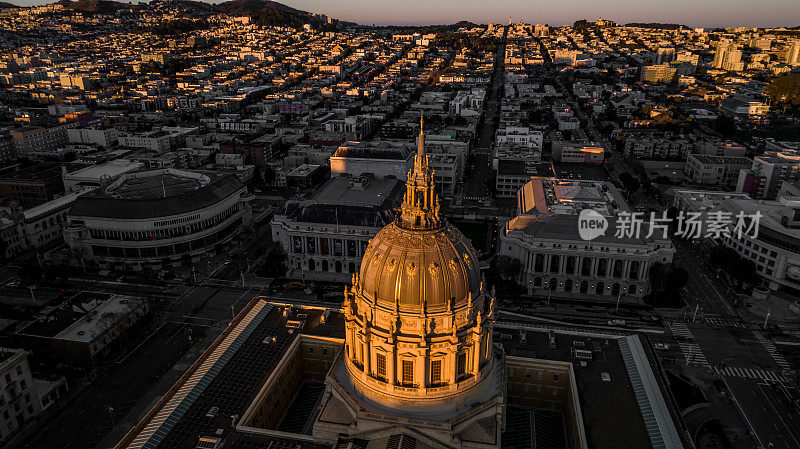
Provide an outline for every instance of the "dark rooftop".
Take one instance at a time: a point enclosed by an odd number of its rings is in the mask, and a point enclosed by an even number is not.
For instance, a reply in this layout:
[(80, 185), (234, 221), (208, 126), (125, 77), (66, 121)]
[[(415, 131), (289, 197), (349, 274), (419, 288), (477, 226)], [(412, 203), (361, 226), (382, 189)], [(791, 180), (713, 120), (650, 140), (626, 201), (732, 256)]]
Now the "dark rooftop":
[(60, 182), (62, 178), (62, 174), (60, 165), (55, 163), (44, 162), (27, 167), (18, 169), (7, 169), (0, 172), (0, 181), (37, 181)]
[[(228, 174), (219, 176), (210, 176), (211, 180), (207, 185), (191, 189), (191, 183), (185, 184), (177, 182), (172, 175), (164, 175), (165, 183), (163, 189), (160, 180), (150, 180), (145, 183), (137, 181), (129, 189), (125, 187), (131, 180), (122, 185), (123, 197), (113, 196), (102, 189), (80, 196), (68, 214), (72, 216), (97, 217), (123, 219), (133, 219), (154, 218), (185, 213), (211, 206), (244, 188), (244, 184), (234, 175)], [(167, 183), (171, 184), (166, 196), (163, 196)]]

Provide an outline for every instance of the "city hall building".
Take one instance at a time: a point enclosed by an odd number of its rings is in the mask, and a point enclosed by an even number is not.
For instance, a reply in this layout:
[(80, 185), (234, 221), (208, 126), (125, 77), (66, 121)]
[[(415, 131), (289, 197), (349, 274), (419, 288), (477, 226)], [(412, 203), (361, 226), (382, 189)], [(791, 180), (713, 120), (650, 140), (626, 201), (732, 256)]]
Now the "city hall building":
[[(660, 232), (647, 239), (648, 227), (644, 223), (638, 236), (616, 238), (617, 215), (622, 212), (631, 212), (629, 207), (620, 193), (611, 183), (598, 181), (578, 181), (539, 177), (534, 177), (517, 192), (517, 216), (507, 222), (500, 233), (500, 254), (519, 260), (522, 266), (516, 280), (534, 293), (590, 298), (601, 296), (619, 297), (629, 301), (636, 301), (649, 293), (649, 270), (654, 263), (671, 263), (675, 248), (668, 239), (662, 239)], [(590, 241), (583, 240), (579, 234), (579, 213), (585, 209), (593, 209), (608, 221), (607, 232)]]
[(96, 263), (101, 267), (139, 271), (149, 269), (157, 270), (199, 260), (201, 256), (224, 248), (250, 224), (252, 195), (248, 194), (245, 185), (234, 175), (184, 171), (172, 169), (162, 169), (124, 174), (109, 184), (79, 197), (67, 215), (67, 225), (64, 229), (64, 239), (74, 257)]

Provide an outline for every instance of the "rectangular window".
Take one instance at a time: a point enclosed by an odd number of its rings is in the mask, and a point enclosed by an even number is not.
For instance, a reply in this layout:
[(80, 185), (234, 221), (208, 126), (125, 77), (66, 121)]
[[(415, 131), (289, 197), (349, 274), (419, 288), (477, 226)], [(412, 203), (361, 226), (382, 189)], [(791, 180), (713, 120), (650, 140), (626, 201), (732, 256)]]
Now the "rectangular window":
[(414, 377), (413, 370), (413, 361), (407, 360), (402, 361), (402, 379), (404, 384), (413, 384)]
[(466, 372), (466, 356), (467, 356), (466, 352), (460, 352), (457, 356), (456, 371), (457, 377), (463, 376)]
[(441, 382), (441, 360), (432, 360), (431, 363), (431, 384), (437, 384)]
[(386, 356), (382, 354), (376, 354), (376, 372), (377, 376), (381, 379), (386, 379)]

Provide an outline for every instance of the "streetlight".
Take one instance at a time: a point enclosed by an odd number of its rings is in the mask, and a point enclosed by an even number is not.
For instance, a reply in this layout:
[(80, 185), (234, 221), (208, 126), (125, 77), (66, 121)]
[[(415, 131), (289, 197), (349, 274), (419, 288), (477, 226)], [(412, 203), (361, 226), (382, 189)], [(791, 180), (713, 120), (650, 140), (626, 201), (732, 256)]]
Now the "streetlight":
[(768, 314), (766, 315), (763, 327), (765, 330), (767, 329), (768, 321), (771, 315), (771, 311), (772, 310), (768, 309)]

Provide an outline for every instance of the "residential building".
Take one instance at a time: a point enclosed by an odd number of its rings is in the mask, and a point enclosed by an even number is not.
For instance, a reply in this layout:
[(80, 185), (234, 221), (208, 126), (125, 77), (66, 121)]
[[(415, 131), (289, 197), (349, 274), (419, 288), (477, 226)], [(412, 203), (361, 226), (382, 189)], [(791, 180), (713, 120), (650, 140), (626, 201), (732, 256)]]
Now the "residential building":
[(756, 199), (775, 199), (784, 181), (792, 182), (800, 180), (800, 150), (787, 150), (785, 151), (768, 151), (759, 156), (755, 156), (749, 169), (740, 169), (736, 191), (743, 192)]
[(24, 428), (27, 423), (35, 418), (41, 413), (42, 409), (37, 393), (35, 382), (30, 369), (26, 351), (20, 349), (0, 348), (0, 443), (7, 442), (13, 434)]
[(740, 157), (713, 156), (701, 154), (688, 154), (685, 169), (685, 173), (693, 182), (703, 185), (717, 185), (733, 189), (738, 181), (740, 171), (752, 165), (752, 161), (748, 158)]

